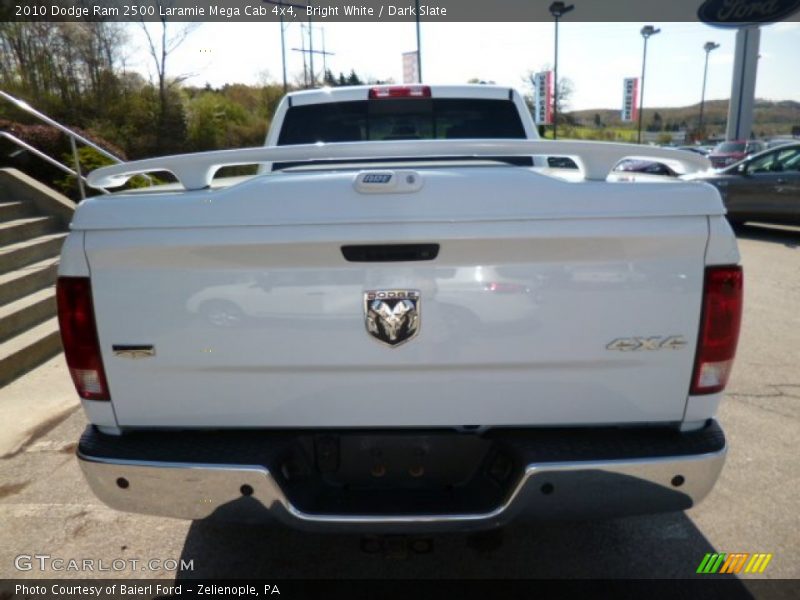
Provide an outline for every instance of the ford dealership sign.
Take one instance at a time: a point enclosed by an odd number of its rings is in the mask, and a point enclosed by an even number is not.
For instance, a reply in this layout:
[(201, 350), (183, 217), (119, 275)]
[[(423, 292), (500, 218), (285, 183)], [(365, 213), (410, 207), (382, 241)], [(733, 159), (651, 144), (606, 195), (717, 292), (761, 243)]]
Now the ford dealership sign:
[(705, 0), (698, 10), (697, 15), (700, 20), (709, 24), (722, 27), (738, 27), (756, 24), (764, 24), (782, 20), (800, 9), (800, 0)]

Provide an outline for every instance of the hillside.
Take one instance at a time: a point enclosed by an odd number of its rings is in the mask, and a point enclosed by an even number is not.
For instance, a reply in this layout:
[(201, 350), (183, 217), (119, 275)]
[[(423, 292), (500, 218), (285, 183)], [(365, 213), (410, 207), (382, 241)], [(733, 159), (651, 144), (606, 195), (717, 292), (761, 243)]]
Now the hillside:
[[(754, 132), (756, 136), (763, 137), (780, 134), (790, 134), (793, 126), (800, 126), (800, 102), (788, 100), (776, 102), (756, 99), (754, 122)], [(697, 127), (700, 105), (696, 104), (683, 107), (647, 107), (643, 114), (643, 128), (653, 127), (656, 113), (661, 117), (662, 129), (671, 129), (676, 125), (682, 129)], [(595, 115), (599, 115), (603, 127), (616, 128), (635, 128), (636, 123), (621, 123), (619, 109), (591, 109), (567, 112), (568, 116), (573, 117), (578, 124), (585, 126), (594, 126), (596, 122)], [(710, 135), (724, 133), (727, 116), (728, 100), (714, 100), (705, 102), (704, 121)]]

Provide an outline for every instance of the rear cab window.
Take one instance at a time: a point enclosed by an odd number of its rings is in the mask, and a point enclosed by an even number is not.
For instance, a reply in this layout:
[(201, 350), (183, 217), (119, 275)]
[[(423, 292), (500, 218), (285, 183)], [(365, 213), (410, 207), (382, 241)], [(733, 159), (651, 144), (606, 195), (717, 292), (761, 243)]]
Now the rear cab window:
[(400, 98), (337, 102), (290, 107), (287, 111), (278, 140), (278, 145), (312, 144), (319, 142), (345, 142), (440, 139), (481, 139), (496, 138), (525, 139), (526, 135), (516, 105), (510, 100), (431, 98)]

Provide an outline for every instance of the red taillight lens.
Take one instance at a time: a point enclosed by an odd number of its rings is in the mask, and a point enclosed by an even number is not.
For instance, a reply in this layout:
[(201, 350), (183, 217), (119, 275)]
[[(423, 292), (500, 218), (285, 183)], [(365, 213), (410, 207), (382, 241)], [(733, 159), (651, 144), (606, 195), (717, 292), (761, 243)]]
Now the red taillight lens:
[(410, 85), (408, 86), (380, 86), (372, 87), (369, 91), (369, 99), (405, 98), (431, 98), (431, 90), (429, 86), (419, 85)]
[(82, 277), (59, 277), (56, 290), (61, 337), (67, 363), (78, 394), (84, 399), (99, 400), (110, 400), (108, 388), (102, 362), (92, 301), (90, 279)]
[(690, 395), (717, 393), (725, 388), (732, 366), (738, 340), (743, 304), (743, 274), (740, 266), (725, 266), (723, 267), (708, 267), (705, 273), (704, 294), (697, 352)]

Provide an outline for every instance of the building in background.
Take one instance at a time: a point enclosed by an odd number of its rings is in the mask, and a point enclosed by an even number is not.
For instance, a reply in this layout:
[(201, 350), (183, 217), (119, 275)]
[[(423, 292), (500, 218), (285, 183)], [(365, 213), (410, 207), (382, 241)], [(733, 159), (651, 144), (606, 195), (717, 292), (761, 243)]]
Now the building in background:
[(549, 70), (535, 73), (534, 78), (534, 119), (536, 123), (541, 125), (548, 124), (552, 124), (553, 120), (553, 71)]
[(624, 122), (638, 121), (638, 103), (639, 78), (633, 78), (625, 78), (623, 82), (623, 101), (621, 115), (621, 120)]
[(412, 51), (402, 53), (403, 69), (403, 83), (406, 84), (419, 82), (419, 77), (417, 51)]

